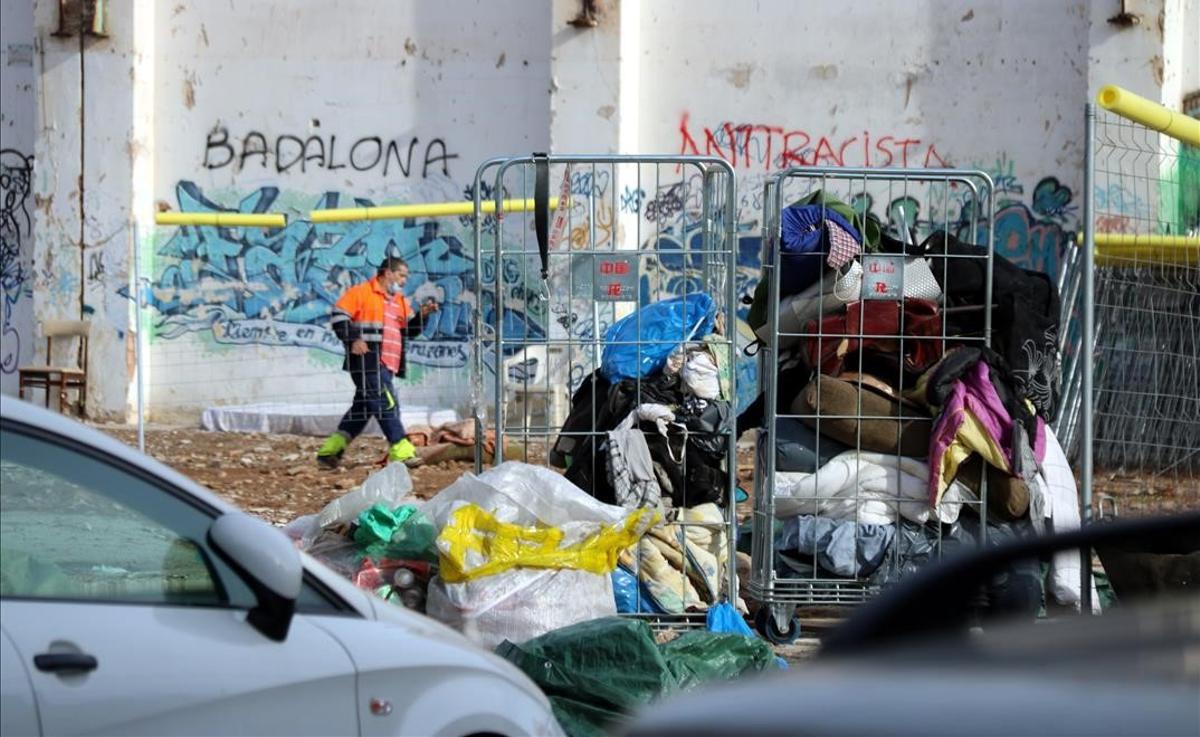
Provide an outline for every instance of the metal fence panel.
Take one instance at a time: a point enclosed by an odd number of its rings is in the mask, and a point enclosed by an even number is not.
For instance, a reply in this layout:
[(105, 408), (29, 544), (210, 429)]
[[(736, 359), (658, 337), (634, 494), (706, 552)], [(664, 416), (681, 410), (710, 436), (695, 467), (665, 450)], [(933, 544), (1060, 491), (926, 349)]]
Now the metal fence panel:
[(1094, 316), (1092, 395), (1092, 467), (1085, 470), (1085, 506), (1093, 495), (1106, 496), (1105, 512), (1114, 512), (1119, 496), (1129, 509), (1152, 499), (1154, 506), (1172, 506), (1174, 494), (1200, 489), (1200, 150), (1113, 112), (1088, 107), (1093, 129), (1088, 142), (1088, 184), (1093, 204), (1085, 219), (1085, 241), (1094, 244), (1093, 303), (1089, 305), (1075, 299), (1085, 280), (1083, 257), (1070, 253), (1063, 272), (1064, 304), (1074, 329), (1064, 332), (1064, 383), (1068, 399), (1056, 424), (1072, 454), (1085, 456), (1086, 432), (1082, 409), (1089, 404), (1084, 384), (1081, 319), (1089, 308)]
[[(913, 548), (901, 543), (914, 530), (933, 530), (930, 557), (941, 555), (943, 526), (935, 520), (914, 528), (901, 525), (904, 510), (916, 508), (904, 487), (902, 465), (929, 448), (906, 448), (908, 428), (931, 422), (928, 412), (908, 400), (919, 387), (905, 362), (898, 370), (872, 364), (865, 346), (878, 343), (897, 356), (942, 355), (950, 346), (989, 346), (992, 327), (992, 181), (983, 172), (952, 170), (904, 170), (801, 167), (780, 174), (766, 185), (763, 239), (766, 319), (759, 335), (763, 414), (757, 449), (750, 595), (763, 604), (757, 625), (770, 637), (785, 637), (797, 605), (858, 605), (900, 577)], [(785, 555), (777, 542), (791, 534), (787, 524), (808, 519), (813, 527), (825, 518), (853, 524), (849, 544), (858, 563), (846, 572), (831, 571), (829, 562), (820, 562), (816, 535), (798, 535), (803, 560)], [(982, 301), (975, 309), (975, 329), (966, 334), (951, 329), (952, 313), (965, 309), (944, 304), (939, 284), (948, 289), (955, 263), (978, 265)], [(795, 203), (821, 211), (814, 228), (829, 229), (828, 248), (806, 253), (786, 252), (782, 245), (784, 206)], [(784, 443), (803, 426), (811, 434), (812, 472), (779, 471)], [(919, 246), (937, 230), (968, 244), (989, 244), (966, 255), (925, 253)], [(849, 224), (864, 243), (873, 226), (892, 242), (870, 253), (851, 242), (835, 264), (838, 236)], [(987, 536), (987, 482), (980, 468), (977, 497), (960, 505), (973, 508), (979, 520), (978, 543)], [(932, 212), (919, 220), (901, 205), (873, 222), (872, 202), (927, 202)], [(839, 375), (856, 398), (839, 406), (823, 403), (827, 377)], [(814, 298), (783, 287), (785, 278), (804, 269), (812, 273)], [(865, 566), (862, 560), (879, 554), (868, 538), (888, 526), (893, 534), (882, 557)], [(875, 305), (881, 315), (898, 312), (898, 323), (886, 326), (866, 318)], [(866, 409), (870, 398), (886, 397), (889, 409)], [(867, 482), (877, 465), (897, 471)], [(821, 445), (835, 445), (836, 458), (825, 458)], [(890, 453), (880, 453), (877, 444), (896, 446)], [(836, 498), (826, 493), (841, 480)], [(866, 439), (867, 432), (894, 436)]]
[[(718, 591), (703, 591), (713, 573), (686, 553), (676, 601), (712, 603), (721, 596), (736, 599), (735, 537), (736, 441), (733, 416), (736, 411), (736, 197), (733, 170), (720, 158), (688, 156), (555, 155), (492, 160), (481, 165), (476, 177), (476, 282), (480, 289), (476, 310), (473, 373), (478, 465), (513, 460), (562, 469), (589, 493), (588, 480), (607, 473), (605, 444), (616, 418), (605, 416), (608, 388), (595, 391), (606, 351), (621, 347), (643, 353), (696, 344), (697, 339), (681, 330), (653, 336), (641, 322), (644, 307), (662, 300), (708, 295), (716, 313), (716, 331), (704, 342), (718, 363), (731, 370), (722, 388), (723, 422), (707, 437), (720, 456), (718, 476), (702, 489), (689, 474), (690, 455), (683, 454), (683, 482), (672, 505), (666, 488), (668, 532), (686, 552), (690, 541), (704, 539), (722, 561)], [(485, 214), (483, 204), (509, 198), (547, 197), (559, 196), (559, 208), (550, 214), (539, 239), (537, 212)], [(704, 614), (689, 606), (647, 617), (677, 626), (703, 626)], [(625, 382), (636, 406), (655, 401), (650, 374)], [(606, 340), (609, 327), (626, 316), (639, 326), (632, 340)], [(716, 499), (720, 517), (698, 519), (687, 515), (701, 499)], [(639, 544), (631, 572), (640, 579), (650, 550)], [(683, 432), (684, 443), (697, 441), (699, 434)], [(545, 178), (538, 185), (538, 166), (544, 167)], [(676, 452), (667, 433), (667, 453)]]

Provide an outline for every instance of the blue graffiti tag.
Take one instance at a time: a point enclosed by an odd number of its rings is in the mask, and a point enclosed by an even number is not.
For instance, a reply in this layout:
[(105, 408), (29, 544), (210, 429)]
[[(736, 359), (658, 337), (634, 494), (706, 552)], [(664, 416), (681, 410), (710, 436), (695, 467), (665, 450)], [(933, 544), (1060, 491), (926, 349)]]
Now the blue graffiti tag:
[(621, 196), (621, 211), (626, 212), (639, 213), (643, 203), (646, 198), (646, 192), (640, 188), (633, 188), (626, 186)]
[[(158, 314), (156, 337), (170, 339), (191, 331), (210, 331), (218, 342), (302, 346), (341, 354), (343, 349), (327, 326), (331, 308), (345, 288), (370, 278), (383, 258), (397, 254), (410, 264), (410, 277), (405, 291), (422, 299), (435, 298), (441, 309), (428, 317), (419, 341), (460, 345), (456, 349), (428, 346), (411, 352), (413, 362), (445, 367), (465, 365), (468, 353), (460, 346), (471, 339), (475, 292), (475, 261), (458, 237), (444, 232), (437, 221), (389, 220), (348, 223), (314, 223), (300, 216), (281, 229), (260, 229), (181, 225), (156, 253), (156, 273), (146, 301)], [(186, 212), (232, 211), (206, 198), (193, 182), (182, 181), (176, 188), (179, 210)], [(544, 336), (544, 325), (519, 310), (505, 306), (505, 322), (511, 334), (536, 339)], [(276, 187), (264, 187), (241, 200), (236, 212), (259, 213), (270, 210), (280, 194)], [(317, 209), (340, 207), (343, 199), (338, 193), (326, 193), (314, 204)], [(494, 320), (495, 305), (489, 300), (482, 305), (485, 319)], [(353, 198), (353, 207), (372, 207), (371, 200)], [(522, 276), (501, 275), (506, 288)], [(494, 274), (485, 274), (484, 281), (494, 280)]]

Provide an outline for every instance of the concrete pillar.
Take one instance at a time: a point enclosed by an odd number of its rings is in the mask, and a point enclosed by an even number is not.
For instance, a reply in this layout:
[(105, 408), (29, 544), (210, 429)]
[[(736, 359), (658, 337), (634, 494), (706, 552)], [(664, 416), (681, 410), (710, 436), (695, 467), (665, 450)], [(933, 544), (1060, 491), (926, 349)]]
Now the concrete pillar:
[[(151, 108), (154, 54), (154, 3), (150, 0), (115, 0), (108, 2), (107, 38), (54, 35), (59, 26), (58, 0), (34, 1), (38, 53), (37, 130), (34, 198), (37, 208), (34, 235), (34, 319), (85, 319), (90, 321), (88, 411), (92, 418), (124, 420), (128, 417), (134, 354), (129, 291), (131, 273), (132, 223), (136, 206), (144, 219), (151, 216), (153, 112)], [(74, 358), (65, 347), (62, 354), (51, 357), (54, 362), (72, 362)]]
[(619, 114), (621, 83), (621, 19), (622, 5), (614, 0), (597, 0), (598, 10), (595, 27), (576, 27), (567, 23), (579, 15), (584, 4), (581, 0), (553, 0), (551, 36), (553, 40), (551, 60), (551, 148), (554, 153), (616, 153), (619, 149)]
[[(82, 92), (85, 73), (80, 37), (53, 36), (59, 24), (59, 3), (55, 0), (36, 0), (34, 6), (38, 82), (37, 86), (34, 197), (36, 207), (33, 245), (34, 280), (33, 303), (35, 325), (49, 319), (78, 319), (82, 317), (83, 169), (84, 145)], [(62, 363), (75, 360), (64, 350), (58, 355), (46, 357), (40, 327), (35, 326), (35, 348), (31, 357), (36, 362)]]
[(1164, 32), (1167, 0), (1144, 0), (1128, 4), (1128, 15), (1120, 16), (1120, 3), (1090, 3), (1083, 11), (1089, 13), (1089, 31), (1087, 40), (1089, 51), (1089, 71), (1088, 100), (1094, 101), (1100, 88), (1109, 84), (1117, 85), (1149, 99), (1162, 102), (1164, 75)]
[(17, 392), (17, 366), (30, 362), (35, 344), (32, 304), (33, 158), (35, 137), (35, 116), (36, 54), (33, 7), (31, 3), (6, 3), (0, 25), (0, 96), (4, 103), (0, 111), (0, 290), (0, 391), (14, 396)]

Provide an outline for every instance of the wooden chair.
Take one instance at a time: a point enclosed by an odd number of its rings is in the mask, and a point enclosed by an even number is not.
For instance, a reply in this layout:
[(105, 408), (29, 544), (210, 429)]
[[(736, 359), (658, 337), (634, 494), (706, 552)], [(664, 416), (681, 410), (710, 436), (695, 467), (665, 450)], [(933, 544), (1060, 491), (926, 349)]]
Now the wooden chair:
[[(60, 412), (68, 405), (68, 392), (75, 392), (77, 397), (77, 412), (81, 417), (86, 415), (89, 321), (47, 320), (41, 323), (42, 332), (46, 339), (46, 353), (48, 365), (35, 366), (19, 366), (19, 397), (24, 400), (27, 390), (43, 390), (45, 394), (45, 407), (50, 408), (51, 391), (57, 392)], [(78, 338), (79, 342), (77, 366), (59, 366), (49, 365), (53, 358), (53, 343), (55, 339), (67, 340)]]

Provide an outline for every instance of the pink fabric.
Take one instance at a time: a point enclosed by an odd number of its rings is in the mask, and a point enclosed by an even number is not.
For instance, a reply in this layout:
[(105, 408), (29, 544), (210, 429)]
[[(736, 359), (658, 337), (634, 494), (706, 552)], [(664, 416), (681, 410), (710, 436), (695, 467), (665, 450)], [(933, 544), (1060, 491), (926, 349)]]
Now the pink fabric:
[[(960, 379), (956, 380), (931, 433), (929, 462), (930, 472), (930, 503), (936, 505), (943, 490), (953, 479), (941, 479), (941, 460), (948, 447), (953, 443), (963, 423), (963, 411), (971, 413), (1000, 448), (1007, 465), (1001, 469), (1013, 475), (1016, 448), (1013, 444), (1013, 420), (1004, 406), (990, 378), (990, 368), (986, 362), (978, 360)], [(1042, 417), (1035, 416), (1036, 425), (1032, 445), (1034, 457), (1039, 465), (1044, 461), (1046, 449), (1045, 428)]]
[(830, 247), (827, 259), (827, 264), (832, 267), (839, 268), (852, 260), (860, 251), (860, 245), (857, 239), (848, 231), (832, 220), (827, 220), (826, 225), (828, 229), (830, 241)]

